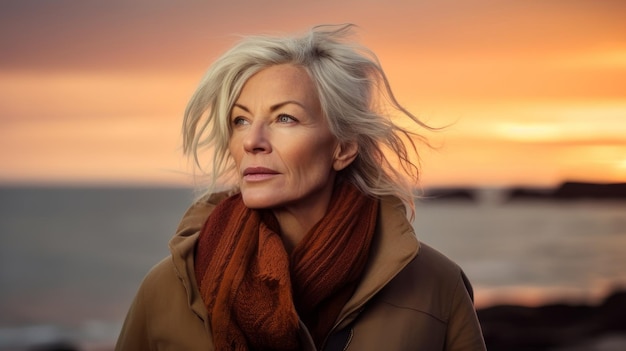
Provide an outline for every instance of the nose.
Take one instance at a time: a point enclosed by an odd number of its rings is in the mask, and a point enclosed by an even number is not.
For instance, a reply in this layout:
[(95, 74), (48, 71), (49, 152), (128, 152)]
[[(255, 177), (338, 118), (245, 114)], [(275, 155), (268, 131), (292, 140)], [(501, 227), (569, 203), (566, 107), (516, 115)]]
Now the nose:
[(266, 153), (271, 152), (271, 145), (267, 129), (265, 125), (261, 123), (252, 123), (246, 131), (244, 136), (243, 141), (244, 150), (249, 153)]

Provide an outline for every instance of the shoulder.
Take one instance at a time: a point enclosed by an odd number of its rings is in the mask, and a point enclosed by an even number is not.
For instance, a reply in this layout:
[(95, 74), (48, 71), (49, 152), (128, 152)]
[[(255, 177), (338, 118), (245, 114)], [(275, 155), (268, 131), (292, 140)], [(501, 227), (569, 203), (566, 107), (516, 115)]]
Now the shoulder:
[(421, 242), (420, 243), (419, 251), (415, 258), (391, 281), (394, 283), (408, 284), (408, 287), (421, 288), (418, 290), (431, 290), (442, 291), (454, 290), (460, 281), (464, 285), (465, 277), (462, 268), (446, 256), (435, 249)]
[(461, 267), (442, 253), (424, 243), (420, 243), (420, 251), (413, 261), (406, 267), (407, 274), (417, 276), (426, 280), (422, 283), (428, 283), (441, 288), (456, 289), (460, 284), (467, 289), (471, 296), (473, 293), (470, 284)]
[(171, 256), (168, 256), (152, 267), (143, 280), (139, 289), (138, 296), (143, 299), (152, 300), (156, 298), (160, 295), (167, 295), (166, 291), (180, 285), (179, 279), (173, 264)]
[(181, 276), (176, 269), (171, 256), (157, 263), (147, 274), (141, 284), (133, 303), (138, 310), (142, 310), (147, 324), (149, 324), (154, 328), (161, 329), (170, 324), (169, 320), (181, 320), (188, 315), (194, 315), (189, 305), (190, 301), (188, 289), (193, 289), (194, 282), (192, 277)]
[(426, 313), (444, 322), (449, 319), (453, 306), (462, 295), (465, 300), (472, 302), (472, 287), (461, 268), (454, 262), (438, 251), (424, 243), (420, 243), (419, 253), (382, 291), (381, 298), (388, 302), (400, 307), (408, 308)]
[(130, 308), (117, 341), (116, 350), (154, 350), (159, 349), (194, 350), (213, 350), (213, 347), (203, 304), (199, 307), (191, 306), (183, 280), (177, 273), (170, 256), (157, 264), (146, 275)]
[(416, 349), (435, 350), (484, 350), (480, 328), (471, 299), (471, 289), (460, 267), (444, 255), (429, 246), (421, 244), (418, 254), (374, 297), (357, 318), (350, 350), (377, 349), (412, 350)]

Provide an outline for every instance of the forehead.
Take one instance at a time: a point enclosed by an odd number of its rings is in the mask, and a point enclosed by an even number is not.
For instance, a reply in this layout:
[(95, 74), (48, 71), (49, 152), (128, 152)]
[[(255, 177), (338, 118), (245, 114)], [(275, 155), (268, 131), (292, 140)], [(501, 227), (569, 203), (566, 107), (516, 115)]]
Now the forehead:
[(245, 83), (237, 100), (238, 103), (251, 103), (259, 101), (272, 100), (272, 102), (280, 102), (280, 100), (295, 100), (299, 102), (315, 105), (319, 105), (319, 100), (315, 84), (304, 67), (288, 64), (281, 64), (268, 67), (261, 70), (250, 77)]

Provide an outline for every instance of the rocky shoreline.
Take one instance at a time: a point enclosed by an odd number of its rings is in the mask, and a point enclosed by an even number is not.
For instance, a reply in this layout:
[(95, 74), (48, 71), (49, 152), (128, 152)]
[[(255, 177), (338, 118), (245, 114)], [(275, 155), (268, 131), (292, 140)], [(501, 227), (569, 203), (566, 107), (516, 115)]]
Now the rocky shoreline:
[(611, 200), (626, 200), (626, 183), (617, 183), (603, 184), (579, 182), (566, 182), (554, 189), (513, 188), (509, 191), (509, 200), (530, 200), (535, 199), (558, 200), (562, 201), (582, 199)]
[(598, 201), (626, 201), (626, 183), (598, 183), (567, 181), (555, 187), (514, 187), (491, 189), (487, 189), (468, 187), (440, 187), (426, 188), (419, 196), (419, 202), (457, 201), (455, 202), (477, 203), (486, 200), (495, 200), (496, 203), (503, 204), (521, 201), (552, 201), (561, 202), (585, 200)]
[(557, 303), (534, 307), (529, 307), (514, 305), (499, 305), (477, 310), (487, 346), (490, 351), (525, 351), (556, 350), (567, 351), (584, 350), (588, 351), (599, 350), (626, 350), (626, 290), (618, 290), (609, 295), (599, 305), (581, 304)]

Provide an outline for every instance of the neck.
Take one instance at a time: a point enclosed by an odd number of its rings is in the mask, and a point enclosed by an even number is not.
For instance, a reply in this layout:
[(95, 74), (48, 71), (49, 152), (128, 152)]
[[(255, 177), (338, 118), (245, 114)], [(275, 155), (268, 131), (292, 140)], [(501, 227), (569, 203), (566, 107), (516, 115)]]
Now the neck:
[(315, 208), (285, 208), (275, 209), (273, 213), (277, 220), (280, 228), (281, 237), (287, 252), (290, 253), (312, 228), (316, 224), (322, 219), (326, 212), (330, 199), (326, 200), (323, 206), (318, 206)]
[(288, 253), (290, 253), (316, 224), (325, 216), (333, 194), (335, 181), (334, 174), (331, 174), (323, 187), (305, 197), (281, 207), (275, 208), (272, 211), (278, 222), (283, 243)]

